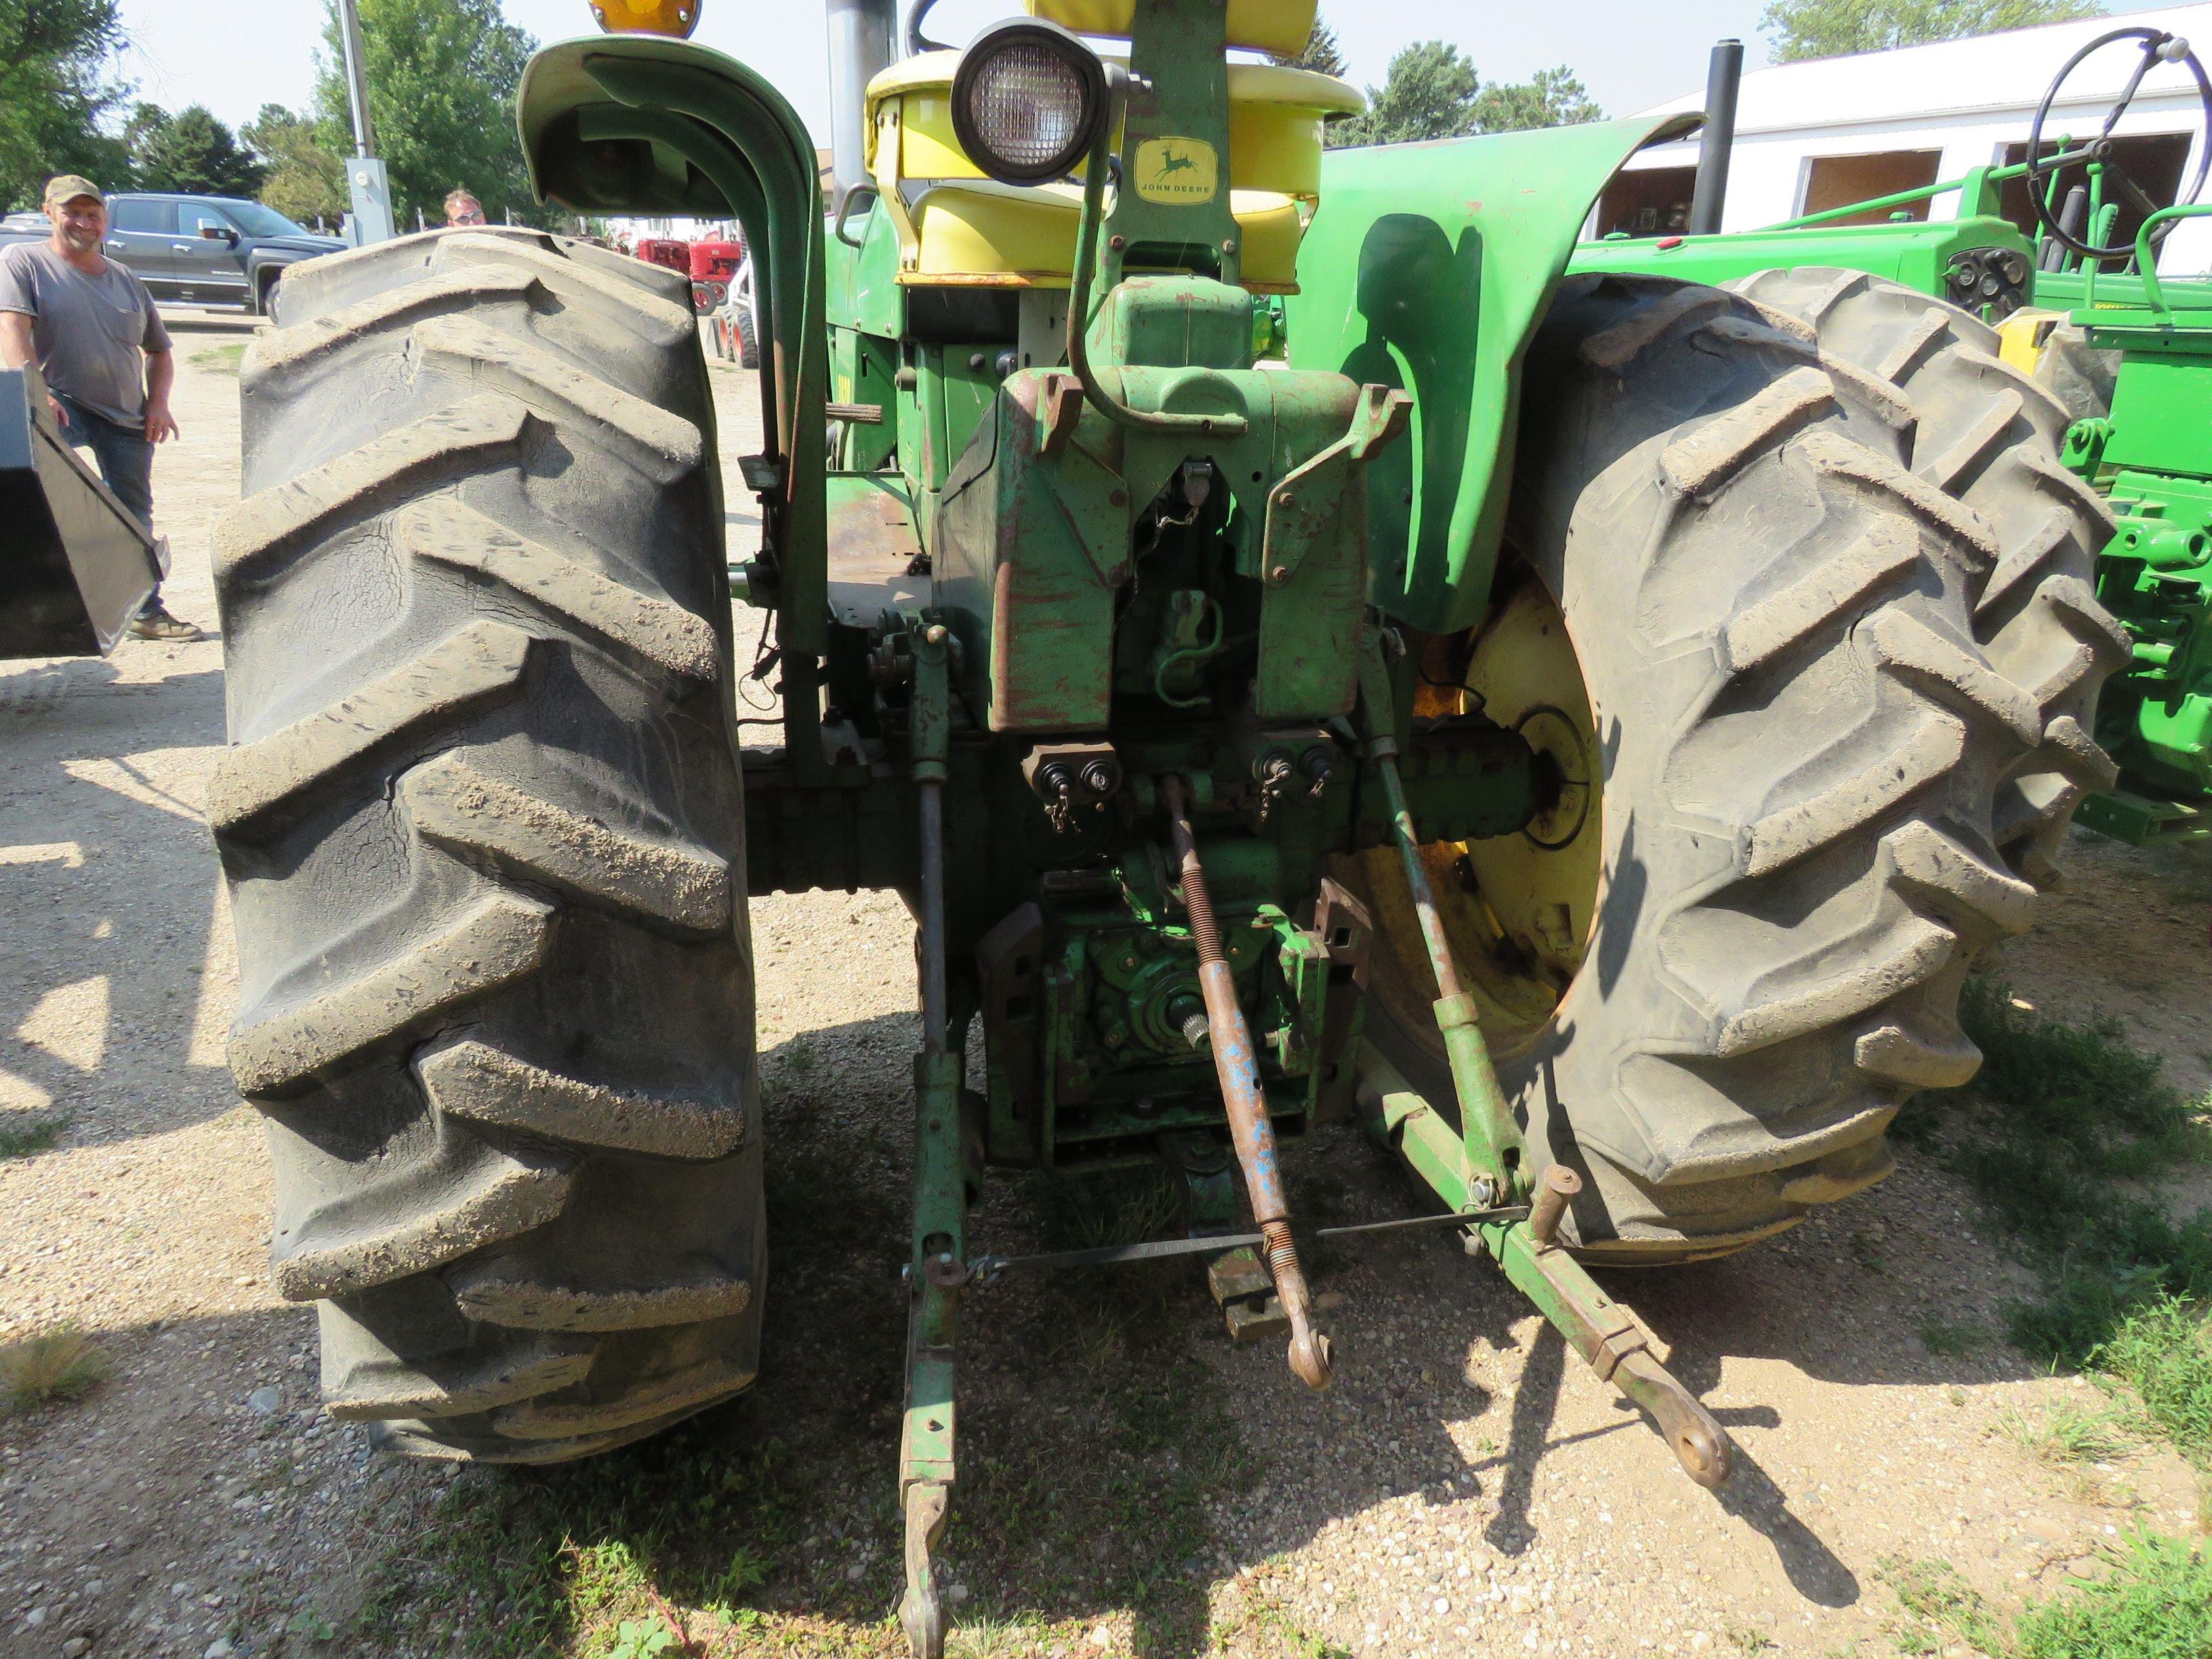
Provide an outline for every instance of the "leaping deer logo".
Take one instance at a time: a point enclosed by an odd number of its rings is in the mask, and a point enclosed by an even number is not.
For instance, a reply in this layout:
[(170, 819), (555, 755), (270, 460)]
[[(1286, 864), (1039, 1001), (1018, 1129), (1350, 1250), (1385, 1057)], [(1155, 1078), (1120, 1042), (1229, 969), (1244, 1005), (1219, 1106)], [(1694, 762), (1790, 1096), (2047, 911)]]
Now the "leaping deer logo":
[(1197, 163), (1194, 157), (1170, 150), (1164, 153), (1157, 177), (1163, 182), (1174, 173), (1188, 170), (1195, 174), (1199, 170)]

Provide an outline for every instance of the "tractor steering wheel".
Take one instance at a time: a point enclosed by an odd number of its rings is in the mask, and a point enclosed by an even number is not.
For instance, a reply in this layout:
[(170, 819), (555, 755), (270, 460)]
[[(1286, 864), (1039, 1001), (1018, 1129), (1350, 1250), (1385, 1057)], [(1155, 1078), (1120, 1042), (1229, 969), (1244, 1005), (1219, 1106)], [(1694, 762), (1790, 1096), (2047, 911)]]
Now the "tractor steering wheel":
[[(2092, 245), (2063, 226), (2047, 202), (2044, 178), (2079, 161), (2101, 162), (2104, 177), (2147, 216), (2160, 208), (2127, 173), (2114, 157), (2112, 133), (2149, 70), (2160, 61), (2185, 64), (2196, 82), (2209, 137), (2186, 192), (2177, 198), (2177, 205), (2193, 204), (2203, 189), (2212, 159), (2212, 80), (2185, 39), (2155, 27), (2138, 26), (2115, 29), (2087, 43), (2067, 61), (2045, 92), (2033, 120), (2025, 156), (2029, 195), (2038, 220), (2057, 242), (2081, 257), (2100, 261), (2132, 257), (2132, 243), (2106, 247)], [(2091, 55), (2107, 46), (2127, 40), (2142, 41), (2142, 57), (2095, 138), (2080, 148), (2042, 155), (2043, 126), (2068, 76)]]

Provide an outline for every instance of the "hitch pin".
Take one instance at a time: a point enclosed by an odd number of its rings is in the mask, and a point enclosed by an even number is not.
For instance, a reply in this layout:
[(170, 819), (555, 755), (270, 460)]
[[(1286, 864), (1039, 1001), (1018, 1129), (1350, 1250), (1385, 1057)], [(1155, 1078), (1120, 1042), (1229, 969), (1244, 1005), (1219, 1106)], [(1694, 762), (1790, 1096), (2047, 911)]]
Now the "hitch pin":
[(1190, 823), (1188, 792), (1182, 777), (1169, 774), (1161, 783), (1182, 894), (1199, 957), (1199, 975), (1216, 1068), (1234, 1142), (1281, 1305), (1292, 1329), (1287, 1361), (1294, 1374), (1316, 1391), (1327, 1389), (1332, 1379), (1333, 1350), (1327, 1336), (1311, 1328), (1311, 1301), (1289, 1224), (1289, 1213), (1251, 1037), (1228, 964)]

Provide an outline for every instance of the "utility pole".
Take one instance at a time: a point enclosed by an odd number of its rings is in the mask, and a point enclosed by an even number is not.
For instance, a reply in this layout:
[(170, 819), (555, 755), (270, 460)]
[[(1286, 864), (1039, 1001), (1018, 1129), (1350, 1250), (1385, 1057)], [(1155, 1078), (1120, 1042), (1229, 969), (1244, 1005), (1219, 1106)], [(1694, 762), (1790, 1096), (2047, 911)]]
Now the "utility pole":
[(348, 165), (349, 188), (352, 208), (346, 228), (348, 240), (357, 246), (395, 238), (387, 172), (374, 153), (374, 141), (364, 75), (364, 62), (356, 0), (337, 0), (356, 153)]

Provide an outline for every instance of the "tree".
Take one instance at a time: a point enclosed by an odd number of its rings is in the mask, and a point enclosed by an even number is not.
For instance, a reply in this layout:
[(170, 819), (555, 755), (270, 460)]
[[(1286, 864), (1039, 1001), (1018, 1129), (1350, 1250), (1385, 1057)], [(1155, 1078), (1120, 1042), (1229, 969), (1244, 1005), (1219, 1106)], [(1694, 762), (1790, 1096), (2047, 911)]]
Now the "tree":
[(125, 183), (125, 153), (120, 142), (102, 130), (102, 124), (127, 94), (128, 88), (110, 78), (109, 58), (124, 43), (118, 0), (0, 0), (0, 211), (36, 207), (46, 178), (64, 171), (82, 173), (104, 185)]
[(229, 128), (204, 106), (196, 104), (173, 116), (157, 106), (143, 101), (136, 106), (125, 131), (133, 182), (142, 190), (251, 198), (260, 187), (265, 170), (240, 143)]
[(1349, 69), (1334, 32), (1318, 14), (1305, 46), (1295, 55), (1270, 54), (1272, 61), (1279, 65), (1328, 75), (1340, 78), (1345, 77)]
[[(505, 21), (499, 0), (358, 0), (368, 95), (377, 147), (390, 175), (396, 220), (410, 228), (418, 210), (434, 222), (443, 222), (442, 198), (455, 187), (465, 187), (476, 195), (495, 222), (511, 209), (518, 219), (532, 216), (532, 204), (512, 112), (520, 76), (537, 42), (527, 33)], [(353, 149), (335, 0), (326, 0), (325, 52), (319, 55), (316, 104), (321, 146), (332, 155), (349, 155)]]
[(1773, 61), (1781, 63), (1838, 56), (1978, 35), (2055, 21), (2100, 15), (2106, 10), (2101, 0), (1771, 0), (1761, 16), (1760, 27), (1770, 37)]
[(1368, 109), (1364, 114), (1330, 125), (1324, 141), (1332, 147), (1398, 143), (1576, 124), (1601, 118), (1602, 112), (1567, 65), (1537, 71), (1528, 83), (1482, 83), (1474, 64), (1448, 43), (1433, 40), (1404, 47), (1393, 58), (1382, 88), (1367, 88)]
[(258, 199), (274, 210), (303, 223), (320, 218), (335, 222), (349, 209), (343, 158), (323, 147), (314, 119), (274, 103), (264, 105), (256, 119), (240, 129), (240, 136), (267, 171)]
[(1367, 89), (1368, 108), (1364, 113), (1330, 125), (1326, 140), (1332, 147), (1398, 143), (1462, 136), (1475, 131), (1474, 106), (1482, 88), (1474, 65), (1451, 46), (1437, 40), (1405, 46), (1392, 58), (1382, 88)]
[(1603, 118), (1603, 111), (1589, 95), (1586, 88), (1566, 65), (1537, 71), (1528, 83), (1492, 83), (1486, 85), (1472, 106), (1475, 131), (1486, 133), (1512, 131), (1580, 124)]

